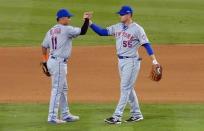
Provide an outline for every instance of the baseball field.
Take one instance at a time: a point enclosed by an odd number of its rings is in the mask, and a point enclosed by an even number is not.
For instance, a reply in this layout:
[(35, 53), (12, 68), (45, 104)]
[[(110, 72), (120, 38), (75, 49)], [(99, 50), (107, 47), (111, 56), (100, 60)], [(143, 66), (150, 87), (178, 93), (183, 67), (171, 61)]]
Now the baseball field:
[[(97, 0), (35, 0), (0, 0), (0, 71), (0, 131), (108, 131), (204, 131), (204, 81), (204, 28), (203, 24), (204, 4), (204, 0), (105, 0), (101, 1)], [(51, 86), (50, 79), (43, 74), (39, 64), (41, 60), (41, 43), (45, 35), (49, 28), (56, 24), (55, 17), (56, 11), (61, 8), (67, 8), (75, 15), (72, 19), (72, 25), (80, 27), (83, 21), (82, 16), (84, 11), (94, 11), (93, 21), (98, 24), (104, 27), (111, 25), (118, 22), (120, 18), (114, 13), (119, 10), (122, 5), (131, 5), (134, 9), (134, 20), (144, 27), (147, 34), (153, 45), (156, 55), (164, 70), (163, 79), (159, 82), (154, 82), (149, 79), (149, 75), (151, 67), (151, 62), (146, 52), (142, 47), (139, 51), (142, 61), (140, 73), (135, 88), (141, 105), (141, 109), (144, 116), (144, 120), (137, 123), (123, 123), (120, 125), (108, 125), (103, 122), (104, 119), (112, 115), (118, 101), (120, 93), (119, 84), (120, 80), (118, 75), (117, 60), (115, 48), (115, 41), (113, 37), (98, 37), (90, 28), (86, 36), (81, 36), (73, 40), (73, 46), (72, 56), (68, 63), (68, 81), (69, 87), (68, 96), (70, 107), (72, 113), (80, 116), (80, 121), (74, 123), (70, 123), (59, 125), (51, 125), (47, 123), (48, 105), (50, 97)], [(124, 116), (124, 120), (129, 117), (129, 107), (127, 106)]]

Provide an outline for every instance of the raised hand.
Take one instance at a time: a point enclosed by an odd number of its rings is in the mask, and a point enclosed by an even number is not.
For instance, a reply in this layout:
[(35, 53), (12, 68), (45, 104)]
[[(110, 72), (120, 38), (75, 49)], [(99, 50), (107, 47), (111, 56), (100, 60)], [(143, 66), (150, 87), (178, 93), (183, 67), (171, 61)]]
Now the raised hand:
[(83, 18), (85, 19), (86, 18), (91, 19), (93, 15), (93, 12), (89, 11), (91, 12), (84, 12)]

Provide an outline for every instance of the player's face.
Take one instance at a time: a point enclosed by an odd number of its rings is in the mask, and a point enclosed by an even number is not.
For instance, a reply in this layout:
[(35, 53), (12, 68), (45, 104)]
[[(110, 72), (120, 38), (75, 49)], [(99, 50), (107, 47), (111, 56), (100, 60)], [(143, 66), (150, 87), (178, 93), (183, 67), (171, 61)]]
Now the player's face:
[(125, 23), (131, 19), (131, 14), (128, 14), (120, 16), (120, 19), (122, 23)]
[(71, 23), (71, 18), (69, 17), (64, 17), (59, 19), (61, 20), (59, 22), (64, 25), (67, 25)]

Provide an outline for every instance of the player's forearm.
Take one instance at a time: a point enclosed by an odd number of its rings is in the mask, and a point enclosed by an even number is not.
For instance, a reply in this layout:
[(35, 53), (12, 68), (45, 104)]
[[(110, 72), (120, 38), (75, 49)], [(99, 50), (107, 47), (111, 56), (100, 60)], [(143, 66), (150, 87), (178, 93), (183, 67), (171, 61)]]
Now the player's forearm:
[(154, 64), (158, 64), (158, 63), (154, 54), (153, 48), (152, 48), (150, 43), (146, 43), (142, 45), (146, 50), (146, 51), (152, 60), (153, 65)]
[(87, 18), (85, 18), (84, 23), (81, 28), (81, 32), (80, 35), (85, 35), (88, 29), (89, 25), (89, 19)]
[(91, 21), (90, 27), (94, 32), (101, 36), (108, 36), (108, 30), (106, 29), (104, 29), (97, 25), (92, 23)]
[(46, 48), (42, 46), (42, 56), (43, 62), (45, 62), (49, 59), (48, 58), (47, 48)]
[(150, 56), (152, 60), (152, 63), (155, 64), (159, 64), (157, 60), (156, 59), (155, 55), (154, 54)]

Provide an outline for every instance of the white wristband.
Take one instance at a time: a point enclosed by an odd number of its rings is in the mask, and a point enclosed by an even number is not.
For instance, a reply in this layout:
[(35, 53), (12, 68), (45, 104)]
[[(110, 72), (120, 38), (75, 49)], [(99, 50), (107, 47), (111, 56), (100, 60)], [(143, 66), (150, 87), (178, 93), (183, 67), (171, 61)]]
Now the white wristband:
[(152, 63), (156, 65), (157, 64), (159, 64), (155, 58), (152, 62)]
[(89, 21), (89, 25), (90, 27), (93, 23), (90, 19)]

